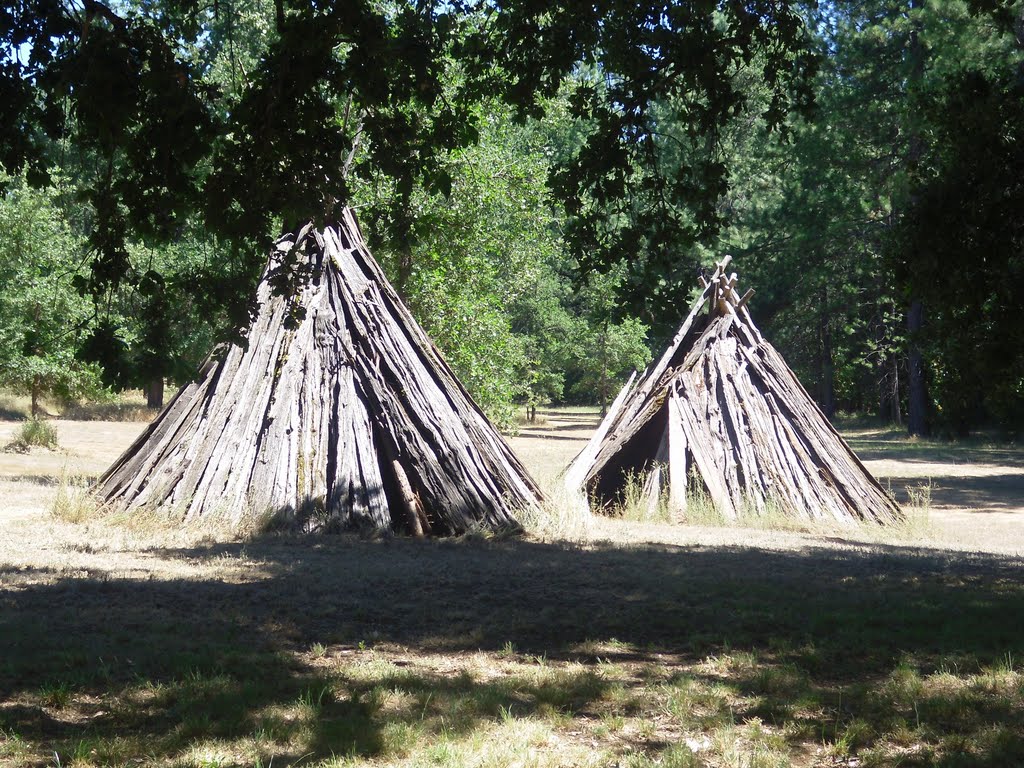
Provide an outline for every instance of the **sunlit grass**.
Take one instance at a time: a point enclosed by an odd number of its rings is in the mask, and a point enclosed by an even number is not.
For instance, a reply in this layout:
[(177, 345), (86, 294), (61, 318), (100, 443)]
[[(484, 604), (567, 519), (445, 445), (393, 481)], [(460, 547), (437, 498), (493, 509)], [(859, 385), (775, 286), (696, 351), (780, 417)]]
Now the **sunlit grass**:
[[(654, 660), (590, 661), (590, 652), (610, 654), (631, 650), (613, 641), (593, 641), (580, 649), (586, 661), (548, 659), (520, 653), (478, 652), (459, 656), (418, 654), (407, 649), (371, 650), (315, 648), (281, 657), (257, 654), (219, 671), (188, 668), (173, 669), (165, 680), (135, 680), (95, 692), (95, 682), (56, 679), (20, 696), (21, 707), (36, 708), (63, 722), (90, 724), (72, 736), (26, 737), (8, 722), (0, 728), (0, 754), (6, 766), (32, 766), (46, 759), (83, 767), (122, 764), (165, 766), (270, 765), (271, 761), (327, 766), (388, 765), (401, 766), (580, 765), (780, 767), (803, 764), (807, 754), (877, 766), (901, 766), (909, 756), (997, 755), (1010, 760), (1024, 755), (1024, 675), (1012, 657), (964, 671), (967, 660), (929, 672), (905, 657), (879, 677), (862, 678), (846, 667), (817, 672), (814, 648), (777, 652), (732, 651), (691, 659), (675, 655)], [(267, 676), (251, 671), (273, 669)]]
[[(220, 530), (180, 530), (165, 521), (75, 513), (70, 497), (63, 512), (24, 519), (6, 530), (0, 574), (0, 766), (130, 766), (382, 766), (619, 766), (901, 768), (1024, 765), (1024, 673), (1018, 653), (1024, 597), (1018, 559), (920, 548), (922, 528), (903, 533), (889, 527), (872, 539), (862, 530), (776, 534), (772, 525), (669, 525), (660, 520), (598, 521), (555, 501), (521, 539), (472, 537), (444, 542), (323, 537), (313, 542), (285, 533), (240, 535)], [(918, 492), (925, 525), (929, 515), (926, 486)]]

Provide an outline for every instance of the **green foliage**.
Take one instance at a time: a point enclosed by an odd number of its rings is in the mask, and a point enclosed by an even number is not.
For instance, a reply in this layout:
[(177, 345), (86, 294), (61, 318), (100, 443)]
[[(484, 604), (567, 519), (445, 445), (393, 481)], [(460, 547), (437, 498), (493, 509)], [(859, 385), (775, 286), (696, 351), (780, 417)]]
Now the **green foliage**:
[(0, 202), (0, 338), (5, 344), (0, 356), (0, 381), (8, 388), (33, 396), (33, 408), (37, 410), (41, 396), (50, 395), (66, 400), (105, 397), (105, 389), (143, 388), (155, 379), (187, 380), (212, 347), (215, 337), (231, 324), (221, 291), (232, 284), (231, 295), (250, 293), (254, 275), (195, 227), (186, 228), (177, 242), (154, 248), (134, 241), (126, 253), (129, 278), (100, 298), (81, 294), (88, 289), (88, 243), (77, 233), (79, 220), (89, 217), (90, 209), (73, 195), (68, 183), (33, 190), (22, 177), (5, 177), (7, 190)]
[[(564, 155), (554, 184), (569, 216), (574, 253), (589, 263), (608, 263), (608, 249), (641, 232), (662, 258), (693, 226), (711, 224), (724, 170), (713, 155), (693, 164), (688, 173), (668, 175), (660, 167), (653, 106), (668, 101), (689, 129), (679, 140), (702, 145), (734, 116), (742, 100), (731, 79), (754, 53), (766, 56), (767, 121), (777, 125), (790, 105), (807, 102), (806, 75), (813, 63), (800, 52), (803, 30), (795, 2), (709, 5), (625, 2), (563, 3), (557, 8), (511, 0), (493, 3), (369, 3), (241, 2), (216, 7), (185, 1), (65, 4), (30, 0), (0, 14), (0, 44), (11, 53), (0, 73), (0, 100), (8, 129), (0, 140), (0, 162), (13, 169), (28, 164), (34, 179), (44, 177), (58, 145), (73, 141), (77, 175), (93, 213), (87, 235), (94, 257), (88, 287), (97, 295), (134, 277), (128, 253), (131, 236), (171, 240), (193, 215), (202, 214), (209, 229), (239, 242), (266, 239), (278, 218), (291, 224), (313, 216), (327, 218), (351, 197), (353, 178), (382, 174), (394, 182), (401, 204), (389, 221), (399, 237), (410, 238), (415, 218), (408, 210), (415, 187), (447, 195), (453, 186), (448, 156), (474, 144), (486, 129), (478, 104), (496, 99), (512, 107), (518, 120), (543, 115), (545, 102), (585, 65), (602, 71), (601, 87), (583, 81), (573, 90), (571, 113), (585, 120), (584, 142)], [(606, 237), (598, 220), (610, 212), (630, 224)], [(625, 210), (618, 202), (626, 185), (636, 183), (638, 205)]]
[[(52, 254), (33, 280), (9, 266), (0, 278), (0, 377), (26, 391), (71, 395), (95, 387), (96, 361), (116, 388), (185, 377), (225, 328), (244, 328), (267, 237), (305, 219), (329, 220), (342, 204), (357, 202), (395, 283), (475, 396), (498, 421), (509, 424), (513, 402), (608, 401), (629, 369), (647, 361), (645, 336), (664, 339), (684, 314), (699, 267), (732, 252), (743, 282), (757, 288), (753, 314), (826, 411), (868, 409), (897, 422), (907, 410), (908, 352), (924, 351), (933, 417), (942, 429), (960, 434), (990, 419), (1012, 432), (1024, 425), (1021, 325), (1021, 141), (1024, 8), (1019, 0), (859, 1), (701, 4), (589, 3), (337, 3), (249, 0), (207, 7), (190, 0), (71, 4), (31, 0), (0, 12), (0, 42), (10, 54), (0, 69), (0, 163), (23, 174), (3, 181), (5, 211), (61, 168), (76, 184), (38, 193), (70, 223), (20, 242)], [(49, 307), (69, 319), (61, 329), (11, 319), (34, 311), (23, 287), (43, 280), (59, 273), (97, 301), (99, 320), (85, 322), (66, 289)], [(925, 302), (921, 333), (905, 331), (911, 300)]]
[(645, 342), (647, 329), (644, 324), (634, 318), (627, 318), (617, 324), (606, 320), (595, 327), (580, 322), (577, 327), (578, 334), (574, 340), (575, 370), (569, 368), (568, 375), (573, 376), (567, 395), (572, 401), (589, 403), (595, 400), (606, 409), (628, 375), (634, 370), (642, 370), (650, 360), (651, 354)]
[(930, 359), (937, 420), (943, 429), (961, 436), (987, 416), (995, 418), (1005, 429), (1019, 433), (1024, 427), (1024, 321), (1019, 310), (1024, 288), (1024, 116), (1024, 81), (1011, 70), (992, 75), (973, 69), (948, 83), (924, 112), (931, 126), (921, 192), (915, 199), (902, 232), (901, 260), (904, 279), (918, 287), (930, 318), (923, 332)]
[[(771, 141), (757, 120), (748, 133), (728, 136), (735, 156), (733, 183), (724, 203), (732, 213), (732, 226), (725, 232), (717, 251), (734, 253), (742, 281), (758, 290), (751, 309), (764, 332), (781, 351), (828, 415), (838, 408), (873, 411), (899, 398), (902, 307), (882, 254), (893, 220), (892, 162), (901, 150), (891, 145), (897, 118), (882, 91), (898, 73), (879, 77), (879, 67), (894, 60), (883, 54), (889, 46), (903, 46), (905, 39), (887, 41), (872, 22), (872, 9), (857, 11), (838, 5), (822, 8), (816, 22), (821, 59), (815, 120), (793, 122), (787, 144)], [(763, 98), (754, 78), (750, 84), (753, 98)], [(866, 39), (876, 41), (864, 51)]]
[[(634, 367), (642, 367), (651, 355), (645, 344), (646, 326), (633, 318), (611, 321), (621, 270), (614, 276), (591, 274), (586, 286), (574, 291), (568, 277), (577, 267), (565, 254), (560, 235), (561, 220), (554, 210), (545, 185), (558, 130), (570, 130), (571, 119), (554, 105), (564, 121), (543, 130), (512, 125), (510, 113), (495, 106), (484, 122), (479, 145), (453, 155), (445, 167), (451, 184), (448, 194), (419, 192), (410, 199), (417, 224), (413, 242), (388, 236), (387, 216), (368, 219), (386, 269), (420, 322), (486, 413), (503, 428), (513, 427), (516, 402), (534, 405), (568, 398), (581, 402), (607, 401)], [(359, 190), (377, 211), (402, 204), (400, 194), (387, 179), (379, 178)]]
[[(606, 269), (625, 260), (633, 268), (633, 276), (644, 283), (680, 266), (680, 250), (715, 232), (722, 222), (717, 202), (726, 185), (727, 171), (718, 141), (720, 132), (742, 111), (747, 98), (735, 80), (755, 55), (765, 57), (760, 75), (770, 94), (759, 111), (771, 127), (779, 126), (789, 107), (803, 107), (811, 98), (805, 84), (815, 65), (803, 46), (805, 29), (795, 4), (758, 5), (727, 4), (714, 7), (680, 2), (666, 9), (660, 4), (621, 2), (594, 3), (569, 2), (551, 14), (547, 6), (531, 6), (522, 19), (513, 13), (497, 18), (498, 27), (506, 34), (503, 44), (522, 80), (543, 82), (553, 64), (565, 75), (576, 73), (569, 97), (570, 114), (584, 122), (582, 139), (558, 160), (552, 174), (552, 187), (568, 214), (565, 234), (570, 253), (586, 267)], [(590, 66), (591, 77), (580, 77), (579, 60)], [(681, 147), (686, 161), (677, 162)]]
[(524, 365), (522, 342), (511, 331), (507, 317), (493, 297), (485, 292), (473, 292), (472, 286), (444, 284), (443, 278), (433, 280), (425, 275), (414, 299), (420, 318), (431, 337), (444, 351), (447, 360), (476, 401), (500, 428), (511, 429), (514, 424), (515, 401), (523, 395), (523, 389), (518, 374)]
[(398, 291), (479, 404), (501, 427), (510, 428), (514, 422), (514, 403), (525, 395), (523, 372), (527, 365), (525, 339), (514, 331), (508, 309), (530, 291), (531, 283), (559, 249), (544, 185), (546, 163), (535, 136), (528, 130), (511, 125), (507, 115), (499, 112), (488, 119), (479, 145), (452, 155), (445, 167), (447, 194), (420, 191), (411, 197), (409, 215), (416, 217), (415, 239), (395, 238), (388, 227), (389, 208), (404, 206), (401, 195), (390, 180), (380, 176), (360, 188), (360, 193), (384, 214), (367, 218), (378, 254)]
[(77, 346), (89, 331), (94, 315), (92, 302), (78, 294), (73, 285), (83, 259), (83, 243), (71, 231), (61, 212), (57, 189), (32, 190), (21, 177), (4, 176), (7, 192), (0, 200), (0, 379), (5, 387), (32, 397), (32, 416), (38, 415), (41, 396), (50, 395), (68, 399), (96, 393), (101, 387), (98, 366), (76, 359)]
[[(578, 265), (569, 256), (562, 255), (540, 266), (532, 282), (510, 308), (514, 330), (523, 335), (527, 352), (527, 368), (523, 380), (527, 388), (526, 403), (535, 404), (563, 401), (606, 406), (633, 370), (643, 368), (652, 357), (647, 343), (648, 327), (636, 318), (626, 317), (616, 321), (614, 317), (621, 284), (621, 268), (609, 274), (593, 272), (580, 276)], [(565, 275), (575, 275), (580, 282), (576, 284)]]
[[(751, 308), (767, 337), (777, 345), (824, 410), (873, 411), (898, 423), (908, 404), (908, 345), (924, 344), (936, 417), (962, 430), (992, 417), (1009, 426), (1021, 391), (1018, 353), (996, 327), (1012, 332), (1022, 287), (1013, 264), (1022, 250), (1015, 236), (1021, 208), (1014, 195), (1020, 175), (1014, 126), (1020, 124), (1020, 97), (1009, 86), (1023, 51), (994, 16), (973, 16), (962, 2), (937, 0), (925, 4), (840, 2), (821, 5), (811, 18), (821, 63), (814, 120), (791, 122), (788, 143), (771, 141), (755, 112), (749, 113), (748, 131), (725, 131), (723, 138), (732, 172), (730, 188), (719, 203), (731, 218), (713, 253), (733, 252), (741, 278), (758, 290)], [(926, 300), (924, 336), (908, 338), (906, 316), (912, 297)], [(766, 98), (759, 77), (748, 80), (747, 92), (754, 101)]]
[(80, 356), (102, 366), (104, 384), (117, 390), (147, 387), (155, 379), (188, 380), (213, 347), (219, 335), (234, 325), (244, 325), (245, 319), (232, 318), (223, 298), (209, 290), (215, 285), (234, 285), (231, 294), (251, 293), (255, 273), (244, 279), (244, 268), (221, 252), (216, 241), (203, 235), (196, 227), (188, 227), (175, 243), (152, 247), (139, 243), (130, 244), (129, 255), (132, 272), (139, 278), (111, 293), (98, 321), (82, 344)]

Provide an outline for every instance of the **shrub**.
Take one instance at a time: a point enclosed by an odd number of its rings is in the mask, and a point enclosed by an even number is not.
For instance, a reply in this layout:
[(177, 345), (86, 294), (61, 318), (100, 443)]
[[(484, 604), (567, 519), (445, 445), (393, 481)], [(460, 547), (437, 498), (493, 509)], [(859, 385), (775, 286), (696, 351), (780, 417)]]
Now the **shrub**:
[(15, 432), (14, 438), (8, 447), (25, 453), (33, 447), (41, 447), (53, 450), (58, 447), (58, 437), (56, 428), (49, 422), (41, 419), (31, 418), (24, 421), (19, 429)]

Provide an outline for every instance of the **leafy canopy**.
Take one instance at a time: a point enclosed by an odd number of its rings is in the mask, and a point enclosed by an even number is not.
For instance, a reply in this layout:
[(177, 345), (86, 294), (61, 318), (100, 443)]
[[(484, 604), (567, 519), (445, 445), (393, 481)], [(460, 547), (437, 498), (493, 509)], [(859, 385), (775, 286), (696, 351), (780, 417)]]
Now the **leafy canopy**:
[(51, 395), (66, 399), (100, 392), (101, 386), (98, 367), (78, 360), (76, 354), (79, 344), (91, 329), (95, 313), (91, 302), (73, 289), (72, 282), (84, 251), (81, 243), (60, 216), (55, 190), (33, 191), (22, 178), (0, 177), (8, 186), (8, 194), (0, 200), (0, 384), (16, 392), (30, 395), (32, 399), (32, 416), (38, 415), (41, 397)]
[[(814, 59), (800, 52), (804, 30), (793, 0), (646, 2), (572, 0), (556, 4), (534, 0), (403, 2), (276, 0), (271, 20), (228, 4), (180, 0), (135, 0), (108, 6), (98, 0), (26, 0), (0, 9), (0, 45), (7, 54), (0, 66), (0, 163), (40, 181), (69, 140), (77, 148), (85, 195), (94, 212), (89, 242), (94, 255), (90, 287), (96, 292), (134, 275), (126, 243), (132, 233), (151, 239), (170, 239), (198, 212), (212, 232), (240, 241), (266, 237), (276, 223), (328, 217), (349, 200), (352, 174), (382, 173), (394, 179), (400, 198), (408, 200), (415, 184), (448, 195), (452, 181), (444, 165), (445, 154), (477, 142), (480, 132), (478, 104), (484, 97), (502, 100), (522, 120), (543, 115), (543, 102), (584, 69), (593, 74), (573, 84), (572, 111), (587, 126), (579, 150), (565, 154), (553, 175), (553, 186), (569, 215), (567, 242), (585, 266), (605, 266), (643, 249), (657, 262), (671, 259), (677, 245), (717, 226), (714, 204), (726, 179), (716, 142), (720, 129), (743, 108), (744, 93), (733, 85), (733, 77), (756, 57), (769, 92), (765, 119), (777, 126), (790, 106), (808, 103), (807, 77)], [(668, 169), (662, 161), (669, 146), (680, 143), (700, 149), (689, 164)], [(680, 116), (684, 131), (663, 132), (658, 104)], [(266, 22), (263, 47), (238, 38), (246, 22), (253, 29)], [(394, 226), (411, 230), (409, 217), (399, 217)]]

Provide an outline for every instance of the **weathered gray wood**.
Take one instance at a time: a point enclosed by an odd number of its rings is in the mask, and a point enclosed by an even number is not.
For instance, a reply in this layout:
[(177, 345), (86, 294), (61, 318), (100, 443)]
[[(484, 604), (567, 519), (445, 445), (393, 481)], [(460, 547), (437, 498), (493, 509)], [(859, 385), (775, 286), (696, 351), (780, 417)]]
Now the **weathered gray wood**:
[(668, 427), (666, 431), (668, 454), (668, 478), (670, 510), (673, 516), (684, 516), (687, 508), (686, 492), (688, 485), (688, 473), (687, 456), (688, 446), (685, 433), (680, 422), (682, 406), (678, 395), (674, 391), (669, 400)]
[[(808, 520), (895, 522), (903, 514), (837, 433), (779, 355), (754, 326), (746, 305), (753, 291), (738, 295), (735, 274), (725, 275), (726, 258), (708, 281), (701, 279), (704, 290), (668, 348), (639, 381), (624, 391), (624, 404), (599, 428), (600, 444), (580, 455), (573, 474), (591, 494), (601, 488), (603, 504), (614, 500), (605, 469), (613, 468), (616, 478), (651, 471), (668, 456), (667, 482), (671, 508), (679, 511), (685, 504), (686, 467), (694, 466), (714, 504), (726, 518), (735, 519), (743, 509), (760, 515), (772, 510)], [(657, 448), (638, 439), (657, 418), (668, 424)], [(710, 315), (701, 316), (704, 304), (710, 304)]]
[[(230, 345), (205, 365), (197, 381), (185, 386), (152, 425), (100, 479), (95, 492), (106, 504), (127, 509), (155, 508), (185, 520), (217, 515), (236, 523), (248, 516), (272, 516), (310, 530), (346, 528), (386, 529), (420, 535), (462, 533), (472, 528), (505, 529), (517, 527), (516, 514), (540, 501), (538, 488), (406, 309), (365, 246), (351, 211), (345, 211), (337, 225), (319, 231), (309, 224), (277, 241), (256, 296), (261, 310), (247, 333), (248, 345)], [(273, 288), (283, 277), (288, 288), (286, 296)]]

